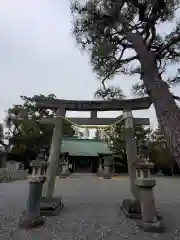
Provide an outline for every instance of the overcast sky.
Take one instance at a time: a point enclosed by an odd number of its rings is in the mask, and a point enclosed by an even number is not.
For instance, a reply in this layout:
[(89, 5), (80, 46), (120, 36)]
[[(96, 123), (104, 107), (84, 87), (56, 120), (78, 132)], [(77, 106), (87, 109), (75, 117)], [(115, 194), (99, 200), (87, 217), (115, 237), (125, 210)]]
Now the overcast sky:
[[(95, 74), (92, 73), (90, 64), (88, 62), (88, 57), (81, 54), (71, 34), (71, 18), (68, 0), (0, 0), (0, 79), (1, 83), (0, 94), (0, 120), (4, 118), (6, 110), (14, 104), (21, 103), (20, 99), (20, 95), (32, 96), (35, 94), (46, 94), (54, 93), (58, 98), (71, 99), (93, 99), (93, 94), (99, 86), (99, 82), (96, 78)], [(125, 94), (131, 98), (131, 84), (137, 80), (135, 77), (131, 78), (126, 76), (116, 76), (113, 82), (123, 88)], [(156, 127), (156, 119), (153, 108), (144, 113), (136, 111), (135, 116), (150, 117), (152, 127)], [(165, 27), (161, 28), (161, 32), (170, 31), (173, 25), (169, 24)], [(75, 116), (87, 116), (87, 114), (79, 113), (74, 113)], [(99, 116), (111, 116), (113, 115), (107, 113)], [(174, 92), (178, 93), (180, 89), (176, 88)], [(174, 72), (172, 67), (171, 72)]]

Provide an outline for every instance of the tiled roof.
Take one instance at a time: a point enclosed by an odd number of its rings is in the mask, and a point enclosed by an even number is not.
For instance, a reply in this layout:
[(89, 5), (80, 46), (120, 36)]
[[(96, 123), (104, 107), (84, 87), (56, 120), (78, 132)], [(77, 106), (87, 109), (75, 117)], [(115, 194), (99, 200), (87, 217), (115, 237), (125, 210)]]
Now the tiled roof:
[(109, 154), (113, 153), (108, 149), (106, 142), (92, 139), (65, 139), (62, 141), (61, 152), (61, 153), (70, 152), (68, 153), (72, 156), (98, 156), (98, 153), (105, 154)]

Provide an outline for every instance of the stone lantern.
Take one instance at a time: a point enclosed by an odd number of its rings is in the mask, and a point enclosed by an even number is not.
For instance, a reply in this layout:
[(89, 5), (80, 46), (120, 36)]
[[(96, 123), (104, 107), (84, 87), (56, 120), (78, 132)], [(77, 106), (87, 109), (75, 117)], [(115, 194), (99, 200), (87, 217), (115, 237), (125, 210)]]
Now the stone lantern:
[(0, 147), (0, 168), (6, 168), (6, 159), (7, 153), (4, 146), (2, 144)]
[(154, 179), (152, 179), (151, 170), (154, 166), (154, 164), (148, 161), (140, 161), (136, 163), (136, 183), (140, 185), (151, 185), (151, 187), (154, 187), (156, 184)]
[(151, 170), (154, 166), (154, 164), (150, 162), (145, 159), (144, 155), (141, 154), (135, 164), (136, 170), (136, 179), (135, 183), (136, 185), (139, 189), (139, 194), (141, 209), (141, 222), (139, 226), (145, 231), (150, 232), (162, 232), (163, 230), (161, 222), (161, 217), (157, 215), (153, 193), (153, 189), (156, 184), (155, 180), (153, 179), (151, 174)]
[(112, 172), (110, 168), (110, 166), (112, 163), (112, 156), (111, 155), (109, 156), (105, 156), (104, 159), (104, 167), (103, 178), (106, 179), (111, 179), (112, 177)]
[(70, 175), (69, 166), (68, 153), (66, 153), (64, 157), (64, 161), (62, 165), (62, 170), (60, 176), (60, 177), (65, 178), (69, 176)]
[(43, 218), (40, 214), (40, 202), (42, 195), (43, 183), (45, 182), (46, 176), (46, 172), (47, 162), (43, 159), (45, 159), (44, 153), (44, 149), (42, 149), (36, 159), (31, 162), (32, 170), (32, 174), (28, 177), (29, 181), (29, 194), (27, 202), (26, 209), (23, 213), (20, 219), (19, 223), (19, 227), (22, 228), (28, 229), (36, 227), (45, 223)]
[(98, 177), (102, 177), (103, 176), (103, 172), (102, 159), (103, 158), (99, 157), (99, 164), (97, 174)]

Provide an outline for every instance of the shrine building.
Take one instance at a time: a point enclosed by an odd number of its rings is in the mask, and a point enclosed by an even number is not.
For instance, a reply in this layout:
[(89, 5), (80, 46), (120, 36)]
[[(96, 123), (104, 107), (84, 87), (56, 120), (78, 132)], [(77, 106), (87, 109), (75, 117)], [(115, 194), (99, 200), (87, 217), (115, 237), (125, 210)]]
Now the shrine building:
[(70, 168), (72, 172), (88, 172), (95, 173), (97, 172), (100, 159), (103, 161), (103, 157), (106, 156), (111, 156), (112, 152), (108, 149), (107, 143), (105, 141), (92, 139), (88, 139), (66, 138), (68, 139), (63, 139), (61, 147), (61, 156), (65, 154), (68, 155), (68, 160)]

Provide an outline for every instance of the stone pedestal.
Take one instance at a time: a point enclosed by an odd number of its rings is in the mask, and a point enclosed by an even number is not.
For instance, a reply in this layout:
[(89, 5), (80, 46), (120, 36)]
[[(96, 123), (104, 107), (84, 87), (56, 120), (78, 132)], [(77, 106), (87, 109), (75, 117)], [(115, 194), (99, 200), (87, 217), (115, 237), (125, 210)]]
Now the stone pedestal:
[(127, 217), (133, 219), (141, 219), (141, 208), (140, 201), (138, 200), (128, 199), (124, 199), (120, 208), (121, 208), (121, 210), (124, 214)]
[(6, 168), (6, 158), (7, 154), (5, 149), (4, 146), (0, 146), (0, 168)]
[(26, 210), (23, 212), (19, 222), (19, 227), (22, 228), (28, 229), (37, 227), (44, 224), (44, 220), (42, 216), (40, 214), (40, 201), (42, 194), (43, 185), (43, 181), (39, 182), (31, 182), (30, 185), (29, 189), (29, 193)]
[(104, 170), (103, 169), (102, 164), (102, 160), (100, 157), (99, 161), (99, 165), (98, 169), (97, 174), (98, 177), (102, 177), (103, 175)]
[(141, 210), (141, 214), (142, 218), (140, 223), (139, 226), (141, 228), (145, 231), (150, 232), (157, 232), (157, 233), (165, 231), (162, 225), (162, 217), (157, 215), (154, 199), (152, 187), (153, 187), (153, 183), (155, 187), (155, 183), (152, 182), (152, 185), (149, 184), (149, 186), (142, 186), (145, 184), (138, 182), (136, 182), (137, 186), (141, 187), (140, 188), (140, 198)]
[(97, 174), (98, 177), (102, 177), (104, 172), (101, 164), (100, 164), (98, 169)]
[(64, 208), (64, 205), (62, 201), (62, 198), (57, 196), (52, 196), (54, 197), (43, 197), (41, 198), (40, 207), (40, 212), (41, 216), (54, 216), (58, 215), (60, 211)]
[(69, 176), (70, 175), (69, 166), (67, 163), (62, 165), (62, 170), (60, 174), (61, 179), (62, 178), (65, 178)]
[(110, 169), (110, 166), (104, 166), (103, 178), (106, 179), (111, 179), (112, 177), (112, 173)]
[(105, 156), (104, 159), (104, 165), (103, 178), (106, 179), (111, 179), (112, 177), (112, 172), (110, 167), (112, 162), (112, 156)]
[(148, 232), (162, 232), (165, 230), (162, 226), (162, 224), (161, 217), (157, 215), (154, 198), (153, 191), (154, 186), (156, 185), (155, 181), (151, 177), (151, 171), (150, 171), (153, 166), (153, 164), (149, 162), (139, 162), (136, 164), (137, 172), (137, 177), (135, 183), (136, 185), (139, 189), (139, 193), (141, 208), (141, 217), (142, 215), (141, 221), (139, 227)]
[(19, 225), (20, 228), (30, 229), (38, 226), (44, 224), (44, 220), (40, 213), (40, 202), (42, 195), (43, 185), (46, 179), (45, 175), (47, 164), (45, 160), (44, 149), (41, 149), (40, 153), (36, 159), (37, 160), (35, 160), (31, 162), (32, 170), (32, 174), (29, 178), (29, 194), (25, 211), (23, 213), (20, 218)]

